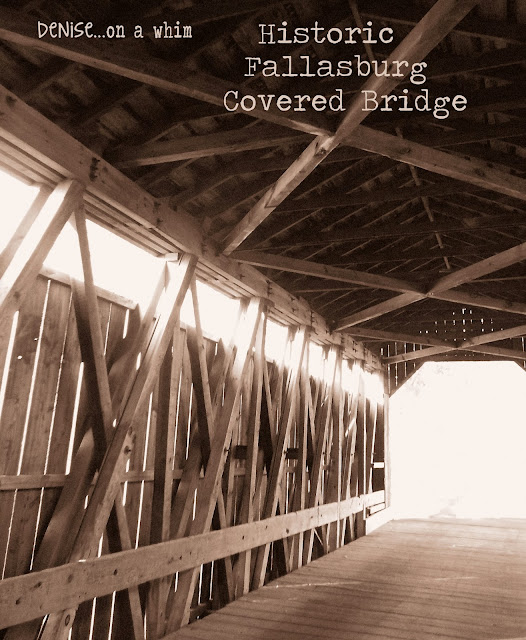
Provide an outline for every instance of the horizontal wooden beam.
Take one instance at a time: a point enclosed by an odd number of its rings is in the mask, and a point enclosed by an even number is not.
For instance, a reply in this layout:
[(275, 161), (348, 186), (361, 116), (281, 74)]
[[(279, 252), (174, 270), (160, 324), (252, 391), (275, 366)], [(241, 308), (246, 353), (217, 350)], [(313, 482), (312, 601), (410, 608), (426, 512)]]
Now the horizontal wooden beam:
[(526, 259), (526, 242), (521, 244), (464, 268), (456, 271), (439, 279), (426, 293), (430, 296), (451, 289), (467, 282), (469, 282), (488, 274), (513, 265)]
[(469, 159), (445, 152), (383, 132), (360, 126), (355, 129), (346, 139), (347, 143), (360, 149), (388, 157), (392, 159), (458, 180), (466, 182), (522, 200), (526, 200), (526, 180), (492, 167), (489, 163), (473, 158)]
[(116, 150), (106, 157), (116, 166), (122, 168), (161, 164), (196, 158), (267, 148), (301, 141), (305, 139), (306, 134), (288, 129), (284, 129), (272, 124), (264, 124), (254, 127), (248, 127), (205, 135), (193, 136), (135, 146), (126, 146)]
[(78, 606), (81, 602), (182, 571), (238, 553), (348, 517), (364, 508), (385, 501), (384, 491), (380, 491), (364, 496), (345, 500), (221, 530), (147, 546), (69, 564), (0, 581), (0, 628), (6, 628), (53, 612)]
[(414, 284), (386, 276), (335, 267), (310, 261), (298, 259), (255, 251), (238, 251), (233, 256), (237, 261), (257, 266), (301, 274), (305, 275), (354, 284), (366, 287), (408, 292), (417, 292), (421, 295), (421, 290)]
[(526, 351), (523, 355), (519, 352), (499, 347), (491, 348), (486, 347), (483, 352), (478, 348), (479, 346), (503, 340), (526, 335), (526, 324), (508, 329), (488, 332), (467, 340), (455, 347), (447, 346), (435, 346), (417, 351), (389, 357), (384, 359), (385, 364), (390, 364), (418, 359), (458, 350), (467, 351), (477, 351), (526, 361)]
[(460, 304), (464, 306), (477, 307), (522, 315), (526, 315), (526, 304), (493, 297), (476, 294), (462, 290), (458, 291), (446, 290), (431, 294), (403, 294), (348, 315), (337, 322), (335, 329), (340, 331), (381, 316), (427, 298)]
[(458, 290), (450, 290), (437, 293), (429, 297), (447, 302), (457, 303), (466, 306), (475, 307), (516, 314), (521, 315), (526, 315), (526, 303), (516, 302), (484, 295), (477, 294), (462, 289)]
[[(364, 328), (359, 328), (349, 329), (350, 334), (357, 338), (380, 340), (386, 342), (395, 342), (411, 344), (425, 345), (437, 347), (445, 350), (444, 352), (452, 351), (465, 348), (462, 343), (453, 344), (439, 339), (431, 337), (426, 334), (415, 334), (415, 335), (400, 333), (392, 331), (386, 331)], [(471, 345), (468, 351), (491, 355), (495, 355), (521, 361), (526, 360), (526, 353), (522, 351), (498, 347), (482, 346), (475, 346)]]
[[(283, 249), (298, 246), (321, 246), (334, 243), (341, 244), (363, 239), (386, 238), (420, 236), (430, 235), (434, 233), (470, 232), (472, 230), (506, 228), (526, 226), (526, 216), (522, 217), (516, 214), (511, 215), (467, 217), (459, 220), (452, 220), (446, 223), (435, 222), (431, 223), (413, 222), (394, 224), (379, 224), (336, 233), (334, 229), (329, 232), (319, 232), (300, 237), (296, 243), (271, 244), (273, 249)], [(398, 191), (414, 191), (410, 187), (401, 189), (391, 189), (391, 193), (395, 194), (385, 200), (392, 200), (398, 198)], [(358, 195), (357, 200), (352, 204), (359, 204), (366, 200)], [(412, 260), (411, 251), (406, 251), (406, 260)], [(447, 246), (441, 251), (447, 255)], [(375, 195), (371, 194), (371, 201), (377, 196), (375, 191)], [(415, 194), (420, 187), (415, 187)], [(381, 257), (377, 260), (381, 262)]]

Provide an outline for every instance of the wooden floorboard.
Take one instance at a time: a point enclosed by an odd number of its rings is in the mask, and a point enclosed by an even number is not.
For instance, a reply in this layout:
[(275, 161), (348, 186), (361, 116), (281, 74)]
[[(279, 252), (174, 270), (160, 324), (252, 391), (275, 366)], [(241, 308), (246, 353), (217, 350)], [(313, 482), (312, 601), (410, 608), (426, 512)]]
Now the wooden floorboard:
[(374, 532), (248, 595), (179, 631), (176, 635), (177, 640), (312, 640), (338, 639), (347, 640), (416, 640), (451, 639), (526, 640), (526, 520), (472, 520), (433, 519), (390, 522)]

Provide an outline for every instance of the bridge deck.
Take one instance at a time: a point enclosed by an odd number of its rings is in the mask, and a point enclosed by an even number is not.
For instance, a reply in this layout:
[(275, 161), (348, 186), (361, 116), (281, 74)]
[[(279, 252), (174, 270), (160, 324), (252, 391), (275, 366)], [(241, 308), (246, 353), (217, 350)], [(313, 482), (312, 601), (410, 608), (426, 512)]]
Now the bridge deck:
[(406, 639), (423, 640), (439, 638), (511, 640), (526, 639), (526, 521), (512, 520), (457, 521), (453, 520), (407, 520), (392, 522), (371, 534), (326, 556), (295, 572), (279, 579), (180, 631), (174, 637), (178, 640), (234, 640)]

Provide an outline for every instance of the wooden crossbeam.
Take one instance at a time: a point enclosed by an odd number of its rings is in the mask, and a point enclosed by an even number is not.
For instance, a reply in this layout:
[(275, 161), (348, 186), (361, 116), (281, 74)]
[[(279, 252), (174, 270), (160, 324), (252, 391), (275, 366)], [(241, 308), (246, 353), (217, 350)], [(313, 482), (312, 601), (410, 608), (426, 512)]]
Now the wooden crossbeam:
[(204, 135), (187, 137), (135, 146), (127, 146), (115, 150), (108, 156), (108, 160), (118, 167), (125, 168), (159, 164), (223, 154), (238, 153), (250, 150), (261, 149), (298, 142), (306, 139), (306, 134), (288, 129), (284, 129), (272, 124), (265, 124), (255, 127), (248, 127)]
[[(490, 273), (494, 272), (522, 261), (526, 258), (526, 242), (469, 266), (442, 277), (423, 294), (416, 293), (412, 294), (406, 293), (375, 305), (339, 320), (337, 331), (350, 326), (364, 322), (401, 308), (425, 298), (433, 298), (442, 299), (453, 302), (459, 302), (476, 306), (484, 306), (488, 304), (490, 308), (506, 311), (512, 310), (513, 304), (502, 300), (493, 299), (483, 296), (468, 294), (463, 298), (463, 292), (450, 292), (451, 289), (474, 280)], [(520, 305), (516, 306), (517, 310), (521, 309)]]
[(522, 315), (526, 315), (526, 304), (485, 296), (464, 291), (447, 290), (428, 296), (420, 296), (416, 294), (403, 294), (341, 318), (336, 324), (336, 330), (340, 331), (405, 307), (416, 302), (429, 298), (475, 307)]
[[(365, 118), (368, 112), (362, 109), (362, 95), (353, 98), (342, 121), (334, 135), (325, 135), (318, 136), (280, 178), (274, 185), (227, 235), (223, 243), (223, 252), (229, 254), (237, 248), (312, 171), (345, 139), (352, 133)], [(420, 22), (393, 52), (387, 62), (388, 66), (392, 60), (406, 60), (411, 68), (411, 63), (420, 62), (454, 27), (477, 4), (477, 0), (463, 0), (454, 2), (450, 0), (438, 0)], [(401, 78), (371, 76), (363, 85), (363, 91), (375, 91), (379, 94), (390, 93), (399, 83)]]
[[(358, 327), (348, 332), (360, 339), (370, 339), (381, 340), (387, 342), (397, 342), (430, 346), (442, 348), (446, 351), (454, 351), (463, 347), (463, 343), (454, 344), (423, 334), (409, 334)], [(497, 347), (496, 348), (490, 347), (477, 346), (473, 343), (468, 350), (478, 353), (508, 357), (511, 359), (523, 361), (526, 360), (526, 353), (517, 350)], [(435, 355), (442, 352), (434, 352), (427, 355)], [(399, 356), (393, 356), (394, 359)]]
[(479, 336), (466, 340), (456, 346), (434, 346), (416, 351), (389, 357), (384, 359), (385, 364), (390, 364), (415, 360), (453, 351), (472, 351), (520, 360), (526, 361), (526, 352), (521, 353), (517, 351), (499, 347), (492, 348), (488, 347), (483, 348), (479, 348), (479, 345), (485, 345), (493, 342), (526, 335), (526, 325), (521, 325), (513, 328), (484, 333)]
[[(328, 504), (275, 517), (270, 521), (258, 521), (233, 527), (226, 531), (215, 531), (204, 534), (89, 559), (81, 563), (70, 563), (42, 572), (35, 572), (0, 581), (0, 628), (5, 628), (34, 618), (44, 613), (77, 606), (80, 602), (127, 588), (133, 584), (140, 584), (215, 560), (231, 553), (242, 552), (261, 544), (274, 541), (348, 516), (363, 508), (364, 499), (355, 497), (337, 504)], [(369, 504), (382, 502), (384, 498), (383, 491), (366, 497)]]
[[(181, 65), (175, 66), (170, 62), (159, 59), (152, 59), (139, 41), (135, 41), (133, 55), (127, 46), (120, 46), (118, 42), (112, 42), (111, 52), (90, 39), (63, 39), (59, 40), (39, 39), (31, 21), (24, 14), (1, 6), (0, 11), (0, 39), (19, 45), (32, 47), (49, 54), (58, 56), (89, 67), (115, 74), (155, 87), (223, 107), (225, 93), (237, 89), (231, 83)], [(293, 116), (272, 106), (268, 110), (259, 105), (249, 114), (257, 118), (316, 135), (327, 133), (328, 129), (321, 118), (295, 112)], [(238, 88), (240, 96), (257, 94), (244, 87)]]
[(427, 292), (429, 296), (448, 290), (486, 275), (515, 264), (526, 259), (526, 242), (499, 253), (486, 259), (447, 275), (437, 281)]
[(302, 260), (255, 251), (237, 251), (234, 256), (238, 261), (259, 266), (333, 280), (374, 288), (408, 292), (421, 292), (418, 287), (408, 282), (385, 276), (335, 267), (306, 260)]
[(468, 159), (425, 146), (393, 135), (363, 127), (357, 127), (346, 139), (347, 143), (360, 149), (374, 153), (436, 173), (504, 194), (522, 200), (526, 200), (526, 180), (492, 167), (489, 163), (473, 158)]
[(35, 199), (20, 222), (7, 245), (0, 254), (0, 278), (2, 278), (6, 268), (10, 264), (23, 241), (52, 191), (48, 186), (42, 186), (39, 191)]

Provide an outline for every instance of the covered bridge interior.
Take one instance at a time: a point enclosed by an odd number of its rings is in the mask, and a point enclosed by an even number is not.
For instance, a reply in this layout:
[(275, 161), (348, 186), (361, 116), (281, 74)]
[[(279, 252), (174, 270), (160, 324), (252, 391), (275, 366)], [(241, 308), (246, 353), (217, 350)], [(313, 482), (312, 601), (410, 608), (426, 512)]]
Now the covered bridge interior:
[[(375, 638), (526, 638), (525, 525), (520, 522), (393, 522), (373, 530), (391, 519), (388, 396), (428, 360), (511, 360), (525, 368), (526, 148), (526, 0), (277, 1), (105, 0), (0, 0), (0, 166), (35, 190), (32, 203), (5, 240), (0, 260), (0, 633), (3, 640)], [(140, 272), (134, 284), (146, 279), (147, 299), (102, 284), (98, 259), (110, 259), (102, 270), (132, 272), (134, 259), (95, 244), (96, 224), (143, 249), (159, 267), (155, 278)], [(46, 267), (47, 254), (67, 229), (82, 272)], [(231, 302), (231, 315), (224, 319), (218, 301), (206, 306), (206, 284)], [(12, 216), (13, 201), (2, 194), (2, 225)]]

